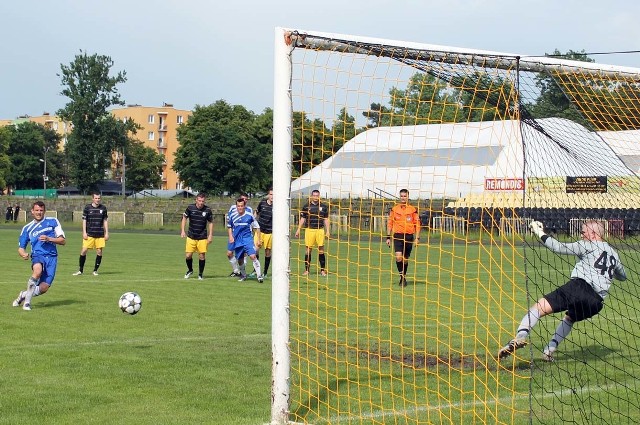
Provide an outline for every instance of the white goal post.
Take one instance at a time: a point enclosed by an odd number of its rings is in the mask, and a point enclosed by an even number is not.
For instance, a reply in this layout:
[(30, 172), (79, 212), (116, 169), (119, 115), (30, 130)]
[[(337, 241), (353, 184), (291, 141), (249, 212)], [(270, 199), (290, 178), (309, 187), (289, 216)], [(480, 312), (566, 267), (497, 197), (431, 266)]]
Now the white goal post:
[(273, 191), (272, 276), (272, 389), (271, 424), (285, 424), (289, 423), (290, 373), (289, 328), (289, 245), (290, 229), (289, 218), (291, 213), (290, 198), (290, 185), (292, 174), (292, 127), (292, 103), (290, 94), (292, 65), (290, 60), (291, 46), (284, 42), (285, 30), (277, 27), (275, 31), (274, 90), (273, 136)]
[[(453, 422), (514, 423), (537, 409), (550, 412), (548, 421), (566, 420), (562, 391), (532, 392), (549, 382), (518, 367), (505, 367), (495, 355), (529, 303), (531, 294), (538, 294), (559, 272), (555, 255), (540, 248), (538, 239), (525, 237), (534, 209), (561, 208), (568, 219), (575, 209), (616, 208), (630, 203), (639, 191), (638, 166), (623, 162), (640, 152), (639, 69), (625, 67), (357, 36), (275, 28), (274, 41), (272, 299), (272, 352), (271, 425), (303, 423), (430, 423), (435, 420)], [(401, 189), (407, 189), (418, 212), (431, 211), (430, 228), (408, 263), (384, 244), (385, 217)], [(304, 240), (291, 241), (296, 221), (310, 194), (318, 191), (329, 212), (332, 230), (326, 253), (306, 251)], [(569, 178), (607, 176), (619, 183), (604, 194), (576, 184), (568, 191)], [(617, 366), (605, 371), (580, 369), (589, 380), (632, 379), (632, 374)], [(566, 97), (567, 109), (556, 111), (541, 100), (542, 84), (554, 88), (553, 97)], [(608, 406), (628, 401), (628, 394), (606, 394), (595, 408), (610, 416)], [(352, 225), (346, 218), (354, 211), (381, 220), (365, 227)], [(607, 232), (623, 236), (625, 221), (608, 219)], [(521, 186), (486, 188), (486, 180), (521, 182)], [(368, 211), (359, 208), (376, 193), (388, 194), (376, 208), (368, 201)], [(584, 396), (567, 391), (566, 395), (583, 404)], [(621, 358), (637, 351), (632, 341)], [(474, 208), (483, 208), (480, 218), (470, 215)], [(572, 232), (582, 222), (571, 220)], [(537, 338), (544, 329), (541, 324), (534, 333)], [(640, 400), (640, 390), (630, 394)]]

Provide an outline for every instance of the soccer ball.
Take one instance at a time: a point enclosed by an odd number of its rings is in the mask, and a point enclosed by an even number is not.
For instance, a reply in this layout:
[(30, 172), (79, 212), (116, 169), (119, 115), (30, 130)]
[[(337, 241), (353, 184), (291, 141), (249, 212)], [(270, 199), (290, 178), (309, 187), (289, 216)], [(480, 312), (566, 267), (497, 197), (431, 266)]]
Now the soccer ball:
[(141, 308), (142, 302), (140, 295), (135, 292), (127, 292), (122, 294), (119, 300), (119, 306), (123, 313), (127, 313), (131, 315), (135, 315), (139, 312)]

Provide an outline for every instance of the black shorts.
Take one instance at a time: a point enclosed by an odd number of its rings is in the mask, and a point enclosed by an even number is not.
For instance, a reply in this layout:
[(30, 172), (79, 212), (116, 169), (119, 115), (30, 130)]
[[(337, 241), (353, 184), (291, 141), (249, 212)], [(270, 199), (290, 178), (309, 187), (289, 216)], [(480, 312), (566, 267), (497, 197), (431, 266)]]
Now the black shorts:
[(566, 310), (566, 314), (575, 322), (584, 320), (594, 316), (601, 311), (604, 305), (604, 300), (587, 282), (582, 279), (577, 278), (573, 278), (560, 287), (544, 296), (551, 306), (555, 314)]
[(393, 233), (393, 240), (394, 252), (401, 252), (404, 258), (409, 258), (411, 254), (413, 246), (414, 238), (415, 234)]

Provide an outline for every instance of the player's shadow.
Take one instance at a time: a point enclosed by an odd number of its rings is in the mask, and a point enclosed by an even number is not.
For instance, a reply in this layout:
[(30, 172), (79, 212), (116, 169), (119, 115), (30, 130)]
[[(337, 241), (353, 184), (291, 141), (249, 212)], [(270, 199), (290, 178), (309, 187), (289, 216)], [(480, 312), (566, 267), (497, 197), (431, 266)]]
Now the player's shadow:
[[(566, 352), (566, 357), (571, 359), (587, 363), (598, 360), (601, 360), (620, 351), (609, 347), (597, 344), (590, 345)], [(559, 355), (555, 357), (559, 360)]]
[(347, 386), (350, 382), (345, 378), (343, 379), (339, 379), (328, 382), (327, 388), (321, 388), (317, 394), (312, 394), (304, 401), (301, 404), (293, 413), (296, 417), (305, 418), (310, 413), (318, 410), (320, 406), (326, 404), (329, 399), (329, 394), (336, 394), (341, 387)]
[(41, 308), (52, 308), (60, 306), (72, 305), (74, 304), (87, 303), (84, 301), (82, 301), (70, 299), (64, 299), (66, 300), (61, 300), (44, 302), (37, 307)]

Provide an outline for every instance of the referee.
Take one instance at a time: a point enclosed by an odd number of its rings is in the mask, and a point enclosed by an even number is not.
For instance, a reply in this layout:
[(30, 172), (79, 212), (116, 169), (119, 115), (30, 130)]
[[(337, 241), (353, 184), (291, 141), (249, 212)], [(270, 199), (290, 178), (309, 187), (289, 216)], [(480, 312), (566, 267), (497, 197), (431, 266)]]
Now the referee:
[(408, 189), (401, 189), (399, 193), (400, 197), (400, 202), (391, 209), (388, 220), (386, 242), (387, 246), (391, 246), (392, 238), (395, 254), (396, 267), (400, 275), (399, 286), (403, 287), (407, 286), (406, 276), (408, 267), (408, 261), (411, 254), (414, 242), (417, 244), (420, 238), (420, 222), (417, 209), (408, 203), (409, 193)]

